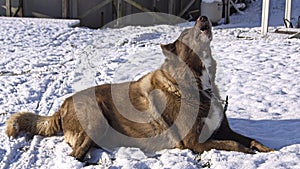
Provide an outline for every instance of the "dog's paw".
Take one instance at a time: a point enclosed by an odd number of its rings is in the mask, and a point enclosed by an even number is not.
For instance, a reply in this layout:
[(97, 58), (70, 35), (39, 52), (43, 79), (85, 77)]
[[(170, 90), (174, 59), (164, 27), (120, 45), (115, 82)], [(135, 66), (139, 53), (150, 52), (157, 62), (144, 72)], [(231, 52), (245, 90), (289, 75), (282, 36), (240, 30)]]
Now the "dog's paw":
[(269, 148), (267, 147), (255, 140), (253, 140), (252, 142), (251, 140), (250, 147), (252, 150), (255, 150), (259, 152), (269, 152), (276, 151), (275, 149)]
[(75, 158), (77, 160), (81, 162), (85, 162), (84, 155), (82, 152), (73, 150), (70, 155), (71, 156)]

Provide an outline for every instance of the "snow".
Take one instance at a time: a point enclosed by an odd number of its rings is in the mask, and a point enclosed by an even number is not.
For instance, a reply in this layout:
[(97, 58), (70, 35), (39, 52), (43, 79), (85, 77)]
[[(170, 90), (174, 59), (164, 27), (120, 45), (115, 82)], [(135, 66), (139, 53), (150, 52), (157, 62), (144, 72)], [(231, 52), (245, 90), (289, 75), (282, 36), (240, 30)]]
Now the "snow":
[[(5, 134), (5, 123), (12, 113), (23, 111), (28, 111), (44, 115), (51, 115), (55, 112), (66, 97), (79, 90), (97, 84), (135, 80), (160, 66), (164, 59), (158, 44), (164, 44), (172, 42), (177, 38), (182, 30), (193, 25), (193, 23), (186, 23), (175, 26), (165, 25), (160, 25), (148, 27), (132, 26), (118, 29), (105, 29), (71, 28), (78, 22), (73, 20), (33, 19), (25, 18), (10, 18), (0, 17), (0, 157), (0, 168), (109, 168), (217, 168), (285, 168), (300, 168), (300, 106), (299, 102), (300, 96), (300, 44), (300, 39), (288, 39), (288, 35), (272, 33), (276, 27), (283, 25), (284, 1), (271, 1), (270, 14), (270, 33), (265, 36), (260, 35), (261, 0), (251, 4), (244, 14), (236, 14), (230, 17), (231, 24), (215, 26), (213, 32), (212, 53), (218, 62), (217, 81), (222, 97), (229, 96), (229, 105), (227, 113), (232, 128), (236, 131), (256, 139), (268, 146), (278, 150), (270, 153), (258, 153), (254, 155), (216, 150), (212, 150), (199, 155), (187, 150), (172, 149), (159, 151), (154, 154), (147, 154), (134, 147), (122, 147), (109, 151), (93, 148), (90, 153), (90, 162), (97, 164), (87, 166), (70, 156), (71, 149), (64, 141), (62, 136), (44, 137), (36, 136), (31, 140), (23, 136), (16, 139), (9, 139)], [(292, 22), (295, 23), (299, 12), (300, 5), (293, 3)], [(94, 78), (83, 77), (90, 74)]]

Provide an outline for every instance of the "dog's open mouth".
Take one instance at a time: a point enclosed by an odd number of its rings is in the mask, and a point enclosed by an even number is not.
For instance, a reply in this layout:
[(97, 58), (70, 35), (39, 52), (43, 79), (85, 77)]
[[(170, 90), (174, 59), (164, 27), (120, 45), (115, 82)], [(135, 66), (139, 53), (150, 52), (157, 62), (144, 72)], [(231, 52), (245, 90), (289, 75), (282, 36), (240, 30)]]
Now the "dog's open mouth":
[(205, 36), (209, 38), (211, 41), (211, 25), (209, 19), (205, 16), (200, 16), (196, 21), (195, 25), (194, 29), (195, 28), (197, 33), (196, 33), (197, 35), (196, 36), (200, 38), (201, 37), (205, 37)]
[(208, 31), (209, 30), (209, 26), (210, 25), (206, 24), (201, 26), (200, 27), (201, 32)]

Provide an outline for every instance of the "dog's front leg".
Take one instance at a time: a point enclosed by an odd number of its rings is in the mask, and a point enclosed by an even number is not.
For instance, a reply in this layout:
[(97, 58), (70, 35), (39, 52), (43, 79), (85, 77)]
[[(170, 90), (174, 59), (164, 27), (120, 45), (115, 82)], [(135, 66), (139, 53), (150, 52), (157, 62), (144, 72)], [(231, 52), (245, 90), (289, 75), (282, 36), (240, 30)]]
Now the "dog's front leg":
[(177, 83), (174, 79), (170, 77), (170, 75), (165, 72), (161, 71), (156, 71), (154, 76), (152, 76), (156, 78), (152, 79), (153, 83), (154, 82), (155, 87), (166, 91), (169, 93), (172, 93), (179, 97), (181, 97), (180, 89), (179, 88)]
[(254, 154), (254, 152), (252, 149), (248, 148), (241, 144), (235, 141), (229, 140), (209, 140), (203, 143), (199, 143), (199, 142), (192, 145), (188, 146), (188, 148), (197, 153), (203, 153), (204, 151), (208, 151), (212, 149), (224, 150), (229, 151), (236, 151), (245, 153)]
[(275, 150), (265, 146), (259, 142), (252, 138), (245, 136), (234, 131), (230, 128), (226, 115), (225, 116), (218, 130), (218, 131), (213, 137), (213, 139), (218, 140), (230, 140), (235, 141), (243, 145), (248, 148), (253, 149), (251, 150), (256, 150), (260, 152), (270, 152)]

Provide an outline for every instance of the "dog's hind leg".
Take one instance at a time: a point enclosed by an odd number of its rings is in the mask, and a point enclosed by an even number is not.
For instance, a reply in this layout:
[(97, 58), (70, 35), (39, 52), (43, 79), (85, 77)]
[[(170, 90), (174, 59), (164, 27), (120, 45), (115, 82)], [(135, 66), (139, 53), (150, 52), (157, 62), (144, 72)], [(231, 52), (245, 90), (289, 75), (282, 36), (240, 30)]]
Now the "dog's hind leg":
[(70, 155), (74, 157), (78, 160), (83, 161), (86, 154), (91, 147), (92, 147), (93, 143), (92, 139), (83, 132), (81, 132), (78, 136), (78, 138), (75, 143), (74, 147), (72, 147), (73, 149), (72, 153)]

